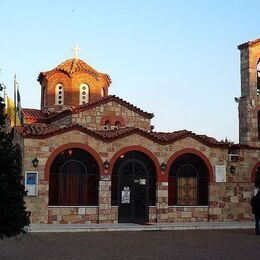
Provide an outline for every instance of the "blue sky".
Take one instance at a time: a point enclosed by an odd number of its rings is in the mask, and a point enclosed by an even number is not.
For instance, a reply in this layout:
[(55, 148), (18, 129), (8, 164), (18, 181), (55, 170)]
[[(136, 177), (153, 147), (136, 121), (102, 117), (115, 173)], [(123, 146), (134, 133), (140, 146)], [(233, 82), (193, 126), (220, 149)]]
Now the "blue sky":
[(73, 55), (71, 49), (77, 42), (81, 49), (79, 57), (98, 70), (110, 75), (113, 82), (110, 88), (110, 94), (114, 94), (155, 115), (152, 121), (156, 131), (173, 131), (185, 129), (201, 134), (212, 136), (220, 140), (226, 138), (238, 142), (238, 112), (234, 97), (240, 95), (239, 52), (236, 45), (260, 37), (260, 21), (259, 17), (260, 1), (224, 0), (148, 1), (137, 0), (127, 1), (91, 1), (85, 0), (49, 1), (10, 0), (0, 2), (0, 23), (1, 27), (0, 42), (0, 81), (8, 86), (8, 95), (13, 96), (13, 74), (17, 73), (23, 108), (40, 108), (40, 86), (37, 79), (39, 73), (53, 68)]

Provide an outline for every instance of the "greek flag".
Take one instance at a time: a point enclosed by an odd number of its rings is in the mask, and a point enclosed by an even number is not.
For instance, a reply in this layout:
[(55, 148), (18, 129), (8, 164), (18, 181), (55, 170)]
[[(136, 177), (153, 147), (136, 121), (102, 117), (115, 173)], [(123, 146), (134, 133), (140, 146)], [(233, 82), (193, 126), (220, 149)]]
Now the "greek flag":
[(23, 113), (22, 115), (21, 100), (18, 86), (17, 88), (17, 109), (18, 115), (20, 122), (21, 126), (22, 125), (24, 124)]

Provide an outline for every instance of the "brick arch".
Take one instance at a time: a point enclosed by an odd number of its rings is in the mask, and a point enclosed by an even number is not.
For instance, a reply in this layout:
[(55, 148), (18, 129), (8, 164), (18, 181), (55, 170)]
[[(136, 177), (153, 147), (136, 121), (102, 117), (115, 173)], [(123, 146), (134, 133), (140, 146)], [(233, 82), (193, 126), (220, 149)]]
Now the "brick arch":
[(160, 165), (158, 160), (156, 156), (149, 150), (148, 149), (138, 145), (134, 145), (132, 146), (128, 146), (121, 149), (114, 154), (110, 161), (110, 163), (108, 171), (109, 175), (112, 175), (112, 171), (115, 164), (118, 159), (122, 154), (132, 151), (137, 151), (141, 152), (145, 154), (151, 159), (154, 164), (156, 172), (156, 177), (157, 181), (162, 181), (163, 176), (162, 178), (161, 174)]
[(256, 163), (252, 170), (251, 175), (251, 182), (254, 182), (255, 180), (257, 168), (260, 167), (260, 161), (257, 163)]
[(209, 180), (210, 182), (213, 181), (213, 168), (210, 162), (206, 156), (204, 154), (197, 150), (192, 148), (187, 148), (180, 150), (175, 153), (169, 158), (167, 162), (166, 167), (165, 173), (167, 176), (168, 178), (169, 174), (170, 168), (172, 164), (179, 156), (190, 153), (196, 155), (202, 159), (206, 166), (208, 171), (209, 176)]
[(54, 150), (49, 157), (45, 165), (44, 178), (45, 181), (48, 181), (49, 179), (50, 168), (52, 163), (59, 153), (60, 153), (65, 150), (74, 148), (78, 148), (84, 150), (92, 155), (97, 162), (98, 163), (99, 171), (99, 175), (101, 174), (104, 169), (102, 160), (96, 151), (92, 148), (86, 145), (79, 143), (69, 143), (61, 146)]

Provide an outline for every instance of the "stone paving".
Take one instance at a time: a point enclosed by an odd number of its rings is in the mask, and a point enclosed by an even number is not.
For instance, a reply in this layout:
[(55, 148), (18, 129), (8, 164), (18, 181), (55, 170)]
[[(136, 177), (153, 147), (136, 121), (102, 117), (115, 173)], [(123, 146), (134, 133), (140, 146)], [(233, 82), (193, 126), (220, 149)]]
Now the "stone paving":
[(25, 259), (27, 260), (34, 259), (41, 260), (50, 259), (54, 260), (81, 259), (155, 259), (231, 259), (260, 259), (260, 252), (259, 248), (260, 242), (260, 236), (256, 236), (253, 229), (231, 229), (219, 230), (183, 230), (161, 231), (118, 232), (97, 232), (37, 233), (33, 233), (26, 235), (19, 241), (12, 238), (0, 241), (0, 259), (9, 260), (17, 259), (21, 260)]

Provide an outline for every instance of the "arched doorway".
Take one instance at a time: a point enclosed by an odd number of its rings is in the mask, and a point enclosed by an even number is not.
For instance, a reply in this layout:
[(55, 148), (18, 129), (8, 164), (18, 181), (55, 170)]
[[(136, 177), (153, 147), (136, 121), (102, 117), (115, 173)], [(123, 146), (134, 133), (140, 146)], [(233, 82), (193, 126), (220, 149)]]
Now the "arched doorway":
[(156, 173), (154, 165), (151, 159), (144, 153), (137, 151), (130, 151), (120, 156), (117, 160), (113, 168), (112, 177), (112, 205), (118, 206), (118, 222), (123, 223), (131, 222), (140, 223), (149, 222), (149, 206), (155, 206), (156, 192), (155, 181), (156, 183)]
[(98, 205), (98, 185), (99, 169), (98, 164), (94, 157), (89, 153), (82, 149), (76, 148), (72, 148), (61, 151), (55, 158), (52, 163), (50, 167), (49, 182), (49, 205), (54, 206), (77, 206)]
[(169, 205), (185, 206), (208, 205), (208, 180), (209, 176), (208, 172), (207, 167), (202, 159), (198, 156), (191, 153), (181, 155), (175, 159), (171, 165), (169, 172), (169, 190), (168, 199)]

